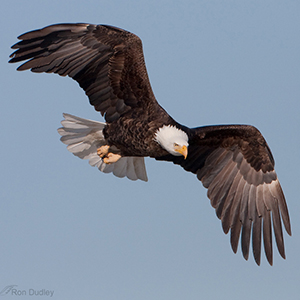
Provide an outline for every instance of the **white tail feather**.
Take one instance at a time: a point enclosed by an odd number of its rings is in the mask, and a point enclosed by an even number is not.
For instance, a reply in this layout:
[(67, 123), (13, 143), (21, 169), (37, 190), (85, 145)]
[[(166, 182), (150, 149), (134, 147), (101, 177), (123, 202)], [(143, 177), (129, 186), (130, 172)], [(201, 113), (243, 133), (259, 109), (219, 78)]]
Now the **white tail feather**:
[(63, 114), (64, 118), (65, 118), (61, 123), (63, 127), (59, 128), (58, 132), (61, 136), (61, 140), (64, 144), (68, 145), (67, 148), (70, 152), (82, 159), (88, 159), (91, 166), (95, 166), (103, 173), (112, 173), (118, 177), (127, 177), (132, 180), (136, 180), (139, 179), (144, 181), (148, 180), (144, 161), (144, 157), (122, 157), (116, 162), (112, 164), (105, 164), (102, 159), (97, 154), (97, 149), (106, 144), (106, 142), (102, 132), (105, 125), (105, 123), (98, 122), (81, 118), (68, 114)]

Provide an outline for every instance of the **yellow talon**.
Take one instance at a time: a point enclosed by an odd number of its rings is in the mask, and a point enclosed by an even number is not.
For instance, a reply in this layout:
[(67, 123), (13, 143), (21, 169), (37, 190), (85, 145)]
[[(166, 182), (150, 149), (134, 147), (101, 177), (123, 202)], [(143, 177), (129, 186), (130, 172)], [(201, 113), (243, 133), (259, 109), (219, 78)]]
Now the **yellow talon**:
[(107, 164), (111, 164), (117, 162), (121, 157), (121, 155), (112, 153), (108, 153), (103, 159), (103, 162)]
[(98, 157), (99, 156), (102, 158), (107, 155), (110, 147), (109, 145), (106, 145), (99, 147), (97, 150)]

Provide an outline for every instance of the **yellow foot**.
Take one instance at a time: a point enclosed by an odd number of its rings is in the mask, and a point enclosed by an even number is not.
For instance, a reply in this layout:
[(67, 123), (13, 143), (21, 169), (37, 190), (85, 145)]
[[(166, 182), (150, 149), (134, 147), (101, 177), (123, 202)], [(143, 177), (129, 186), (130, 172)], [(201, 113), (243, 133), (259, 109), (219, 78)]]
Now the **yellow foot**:
[(107, 164), (111, 164), (117, 162), (121, 157), (121, 155), (112, 153), (108, 153), (103, 159), (103, 162)]
[(109, 145), (105, 145), (100, 147), (97, 149), (97, 154), (102, 158), (107, 155), (110, 147)]

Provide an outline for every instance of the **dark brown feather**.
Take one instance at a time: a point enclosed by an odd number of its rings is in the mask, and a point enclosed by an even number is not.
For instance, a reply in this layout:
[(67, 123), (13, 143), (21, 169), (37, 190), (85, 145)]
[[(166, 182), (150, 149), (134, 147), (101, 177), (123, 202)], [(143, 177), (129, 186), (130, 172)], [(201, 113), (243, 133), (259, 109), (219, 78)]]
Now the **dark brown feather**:
[(236, 252), (241, 231), (241, 245), (244, 258), (248, 259), (251, 234), (252, 229), (252, 245), (255, 262), (260, 265), (261, 237), (263, 231), (264, 246), (267, 259), (271, 265), (273, 261), (272, 246), (272, 236), (271, 223), (273, 226), (277, 247), (281, 256), (285, 258), (284, 246), (281, 219), (283, 220), (287, 233), (291, 235), (290, 220), (284, 195), (274, 169), (274, 160), (270, 150), (265, 140), (259, 131), (255, 127), (244, 125), (228, 125), (224, 126), (208, 126), (187, 130), (189, 137), (189, 146), (187, 160), (169, 155), (157, 159), (172, 161), (176, 164), (180, 164), (185, 170), (193, 172), (208, 190), (207, 195), (216, 211), (217, 216), (222, 220), (222, 227), (226, 234), (231, 228), (231, 243), (233, 251)]
[(140, 106), (144, 107), (148, 102), (158, 106), (151, 88), (145, 65), (141, 40), (134, 34), (118, 28), (110, 26), (78, 23), (79, 24), (61, 24), (49, 26), (42, 29), (29, 32), (19, 36), (20, 41), (11, 47), (16, 50), (11, 56), (10, 62), (29, 60), (22, 65), (17, 70), (30, 69), (35, 72), (57, 73), (62, 76), (69, 76), (78, 82), (85, 91), (92, 105), (105, 116), (106, 122), (113, 122), (134, 107)]

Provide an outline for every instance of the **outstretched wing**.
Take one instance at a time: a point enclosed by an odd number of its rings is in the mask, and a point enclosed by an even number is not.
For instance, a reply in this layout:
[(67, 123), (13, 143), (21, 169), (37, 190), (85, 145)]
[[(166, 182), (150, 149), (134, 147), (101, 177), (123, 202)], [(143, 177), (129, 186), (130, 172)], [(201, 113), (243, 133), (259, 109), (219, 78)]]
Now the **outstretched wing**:
[(282, 219), (287, 232), (291, 236), (291, 229), (288, 211), (284, 195), (274, 169), (274, 160), (266, 141), (258, 130), (252, 126), (240, 125), (230, 125), (228, 126), (210, 126), (191, 129), (189, 133), (189, 140), (188, 155), (186, 161), (182, 157), (169, 155), (157, 159), (171, 161), (182, 166), (185, 170), (193, 172), (208, 190), (207, 195), (216, 211), (217, 216), (221, 219), (224, 232), (231, 230), (231, 245), (234, 252), (236, 252), (241, 232), (241, 245), (244, 258), (248, 259), (251, 232), (252, 230), (252, 241), (253, 253), (256, 263), (260, 265), (261, 247), (261, 240), (263, 234), (264, 248), (268, 261), (272, 265), (272, 222), (279, 254), (285, 259), (284, 244), (281, 221)]
[(92, 105), (105, 116), (106, 122), (112, 122), (131, 109), (148, 101), (156, 102), (149, 81), (145, 65), (141, 40), (135, 35), (119, 28), (103, 25), (96, 25), (79, 23), (77, 24), (57, 24), (26, 33), (18, 37), (21, 41), (11, 47), (17, 51), (12, 53), (10, 62), (29, 60), (22, 65), (17, 70), (30, 69), (35, 72), (57, 73), (62, 76), (67, 75), (77, 81), (85, 91)]

